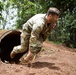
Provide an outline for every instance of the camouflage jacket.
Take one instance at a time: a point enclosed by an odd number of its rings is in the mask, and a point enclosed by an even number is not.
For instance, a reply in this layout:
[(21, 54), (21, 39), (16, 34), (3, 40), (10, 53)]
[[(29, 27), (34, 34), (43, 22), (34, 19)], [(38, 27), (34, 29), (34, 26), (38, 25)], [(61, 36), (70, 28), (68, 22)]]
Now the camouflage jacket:
[(44, 40), (45, 42), (45, 40), (50, 33), (53, 28), (53, 25), (49, 24), (47, 26), (46, 21), (46, 14), (38, 14), (36, 15), (31, 18), (23, 25), (23, 29), (25, 29), (27, 33), (28, 32), (30, 35), (30, 42), (29, 46), (33, 48), (31, 49), (34, 49), (38, 47), (41, 47), (41, 44)]

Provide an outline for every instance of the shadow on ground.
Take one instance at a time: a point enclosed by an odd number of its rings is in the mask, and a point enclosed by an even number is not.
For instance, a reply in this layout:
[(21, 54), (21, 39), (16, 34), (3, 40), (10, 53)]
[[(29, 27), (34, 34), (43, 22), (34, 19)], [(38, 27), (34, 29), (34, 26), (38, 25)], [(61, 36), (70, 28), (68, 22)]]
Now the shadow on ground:
[(55, 67), (55, 63), (43, 62), (36, 62), (32, 64), (32, 68), (43, 68), (48, 67), (50, 69), (56, 70), (60, 70), (60, 68), (56, 66)]

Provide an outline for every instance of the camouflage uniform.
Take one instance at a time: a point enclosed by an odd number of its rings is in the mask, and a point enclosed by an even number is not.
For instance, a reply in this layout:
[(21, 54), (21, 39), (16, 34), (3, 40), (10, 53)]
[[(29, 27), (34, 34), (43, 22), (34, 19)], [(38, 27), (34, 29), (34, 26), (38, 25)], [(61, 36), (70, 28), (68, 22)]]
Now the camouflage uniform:
[(17, 53), (21, 53), (27, 50), (27, 49), (32, 50), (30, 51), (37, 54), (41, 49), (41, 45), (44, 40), (45, 42), (45, 40), (50, 33), (53, 28), (51, 24), (46, 25), (46, 14), (38, 14), (36, 15), (31, 18), (23, 25), (23, 29), (21, 35), (21, 45), (14, 47), (13, 51)]

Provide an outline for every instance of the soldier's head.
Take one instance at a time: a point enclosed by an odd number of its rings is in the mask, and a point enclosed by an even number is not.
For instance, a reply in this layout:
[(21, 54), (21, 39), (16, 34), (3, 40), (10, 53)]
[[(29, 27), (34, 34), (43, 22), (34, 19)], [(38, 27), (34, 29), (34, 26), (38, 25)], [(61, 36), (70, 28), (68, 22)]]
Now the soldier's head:
[(50, 23), (56, 23), (58, 20), (60, 13), (60, 11), (56, 8), (54, 7), (50, 7), (48, 10), (46, 16), (47, 14), (47, 22)]

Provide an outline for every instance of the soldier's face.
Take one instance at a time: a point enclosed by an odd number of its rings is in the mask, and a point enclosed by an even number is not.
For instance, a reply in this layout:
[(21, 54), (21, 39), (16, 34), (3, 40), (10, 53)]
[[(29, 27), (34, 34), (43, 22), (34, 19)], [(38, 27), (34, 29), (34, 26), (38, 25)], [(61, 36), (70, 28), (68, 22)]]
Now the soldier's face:
[(55, 15), (48, 15), (48, 22), (51, 23), (56, 23), (58, 20), (59, 16)]

